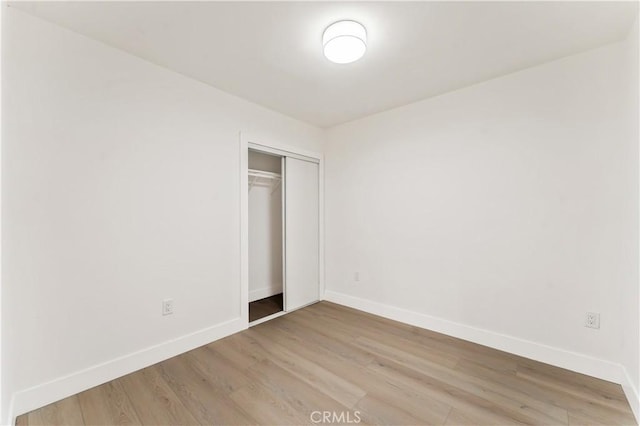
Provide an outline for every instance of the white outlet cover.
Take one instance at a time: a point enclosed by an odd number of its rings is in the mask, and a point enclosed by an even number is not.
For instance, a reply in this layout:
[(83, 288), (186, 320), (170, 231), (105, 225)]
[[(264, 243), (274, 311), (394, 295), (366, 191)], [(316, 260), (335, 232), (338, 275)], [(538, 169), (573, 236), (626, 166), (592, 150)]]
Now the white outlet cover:
[(164, 299), (162, 303), (162, 314), (164, 315), (168, 315), (173, 314), (173, 299)]
[(585, 327), (596, 329), (600, 329), (600, 314), (598, 313), (591, 312), (587, 312), (585, 322)]

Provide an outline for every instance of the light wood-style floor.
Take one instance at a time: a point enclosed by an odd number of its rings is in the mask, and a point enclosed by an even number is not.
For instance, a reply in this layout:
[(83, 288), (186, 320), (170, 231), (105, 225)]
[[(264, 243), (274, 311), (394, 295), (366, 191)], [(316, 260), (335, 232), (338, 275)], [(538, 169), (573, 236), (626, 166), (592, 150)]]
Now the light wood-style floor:
[(620, 386), (439, 334), (384, 319), (326, 302), (321, 302), (84, 392), (19, 417), (18, 425), (55, 424), (114, 424), (180, 425), (193, 424), (309, 424), (323, 420), (368, 424), (500, 425), (515, 424), (574, 425), (633, 425), (634, 419)]

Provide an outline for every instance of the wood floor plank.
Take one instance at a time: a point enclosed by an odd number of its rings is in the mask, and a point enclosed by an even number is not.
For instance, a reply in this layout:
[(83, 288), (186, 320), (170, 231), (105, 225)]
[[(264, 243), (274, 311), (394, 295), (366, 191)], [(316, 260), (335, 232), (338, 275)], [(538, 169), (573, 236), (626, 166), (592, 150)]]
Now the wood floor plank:
[(582, 413), (577, 413), (569, 412), (569, 426), (610, 426), (613, 424), (618, 424), (631, 426), (638, 425), (633, 418), (628, 418), (625, 420), (619, 420), (619, 422), (612, 422), (611, 417), (607, 416), (593, 415), (586, 415)]
[[(397, 322), (367, 314), (367, 321), (346, 321), (335, 313), (326, 320), (333, 325), (344, 323), (344, 327), (351, 332), (354, 337), (368, 337), (375, 340), (382, 334), (387, 342), (389, 338), (409, 341), (428, 349), (432, 353), (436, 354), (442, 359), (452, 359), (465, 358), (472, 359), (478, 362), (484, 363), (493, 368), (515, 372), (517, 363), (521, 358), (511, 354), (451, 337), (438, 333), (403, 324), (399, 327)], [(342, 309), (346, 309), (350, 316), (357, 315), (358, 311), (332, 304), (323, 303), (314, 305), (318, 315), (325, 315), (318, 313), (328, 310), (332, 312), (338, 312)], [(322, 321), (315, 320), (316, 326), (321, 326), (325, 323), (324, 316)], [(350, 324), (357, 324), (351, 328)]]
[(32, 426), (49, 425), (67, 425), (72, 426), (85, 424), (77, 397), (75, 395), (54, 403), (32, 412), (28, 416), (28, 424)]
[(183, 404), (197, 420), (199, 424), (214, 424), (237, 425), (258, 424), (257, 420), (253, 418), (240, 406), (229, 397), (229, 392), (232, 392), (238, 388), (231, 386), (223, 386), (209, 375), (203, 375), (199, 369), (193, 365), (190, 358), (184, 355), (175, 357), (157, 365), (161, 375)]
[(569, 416), (575, 418), (589, 419), (595, 424), (624, 425), (638, 425), (631, 411), (628, 411), (613, 409), (607, 406), (591, 403), (587, 403), (587, 404), (578, 409), (568, 409)]
[(279, 333), (271, 333), (270, 336), (273, 342), (280, 344), (300, 356), (317, 364), (333, 374), (359, 384), (363, 382), (363, 376), (365, 372), (365, 367), (374, 359), (372, 355), (353, 346), (351, 353), (345, 353), (342, 349), (342, 344), (337, 350), (334, 345), (325, 346), (323, 342), (319, 342), (316, 337), (304, 332), (304, 327), (298, 331), (309, 338), (301, 339), (297, 338), (279, 329)]
[(337, 339), (331, 336), (331, 332), (327, 330), (319, 331), (303, 321), (289, 320), (282, 317), (277, 320), (268, 322), (260, 325), (261, 329), (267, 330), (275, 328), (278, 332), (271, 333), (273, 337), (280, 339), (283, 345), (287, 340), (286, 344), (293, 349), (300, 347), (312, 347), (316, 350), (326, 354), (332, 354), (337, 356), (346, 362), (353, 362), (361, 365), (365, 365), (371, 362), (373, 358), (371, 354), (353, 345), (354, 339), (350, 338), (345, 341)]
[[(495, 401), (500, 402), (506, 398), (515, 403), (520, 405), (520, 409), (540, 421), (548, 421), (552, 419), (560, 424), (568, 424), (568, 414), (567, 409), (544, 399), (539, 398), (523, 391), (520, 386), (510, 386), (509, 383), (522, 383), (522, 380), (518, 380), (514, 374), (504, 372), (504, 371), (491, 369), (485, 365), (477, 364), (465, 360), (461, 360), (454, 370), (456, 378), (481, 386), (494, 395), (493, 397)], [(487, 374), (482, 378), (482, 371), (491, 371), (494, 379), (498, 377), (498, 381), (489, 379)], [(537, 413), (544, 413), (543, 417), (537, 414)], [(505, 405), (509, 405), (509, 402), (503, 403)]]
[[(414, 388), (403, 386), (399, 383), (388, 379), (385, 375), (379, 374), (371, 369), (367, 369), (364, 375), (360, 374), (347, 375), (352, 379), (358, 380), (367, 391), (367, 395), (370, 399), (384, 401), (386, 405), (394, 407), (394, 411), (410, 413), (412, 417), (420, 420), (419, 424), (442, 424), (446, 418), (451, 408), (449, 404), (440, 399), (434, 398), (432, 393), (425, 392), (421, 389), (417, 390)], [(356, 407), (362, 407), (361, 403)]]
[(577, 387), (585, 390), (594, 389), (606, 396), (619, 396), (619, 385), (614, 383), (581, 374), (577, 374), (571, 371), (558, 367), (524, 358), (518, 359), (518, 373), (527, 373), (542, 376), (548, 379), (552, 379), (560, 384), (559, 388), (570, 387)]
[(25, 415), (18, 416), (16, 419), (16, 426), (29, 426), (29, 420), (28, 422), (29, 415), (27, 414), (23, 414)]
[(244, 374), (242, 370), (228, 363), (226, 359), (214, 350), (208, 347), (205, 347), (200, 350), (191, 351), (183, 355), (184, 357), (198, 374), (209, 381), (214, 386), (222, 392), (228, 394), (248, 384), (249, 380)]
[[(286, 344), (289, 349), (303, 357), (326, 367), (326, 369), (354, 383), (358, 383), (362, 389), (366, 389), (369, 396), (409, 410), (417, 418), (421, 419), (421, 423), (434, 424), (441, 424), (449, 411), (449, 406), (438, 402), (432, 398), (428, 398), (406, 389), (395, 386), (379, 376), (369, 371), (354, 358), (349, 356), (345, 358), (340, 354), (324, 350), (321, 346), (315, 345), (315, 336), (302, 344), (296, 340), (287, 340), (281, 341), (277, 333), (269, 333), (270, 341)], [(305, 326), (298, 330), (294, 328), (287, 330), (291, 332), (297, 332), (308, 336), (308, 330)], [(372, 355), (368, 354), (367, 359), (373, 360)]]
[(303, 382), (284, 369), (269, 360), (266, 360), (249, 368), (247, 372), (248, 376), (268, 389), (274, 396), (287, 402), (301, 417), (310, 418), (311, 413), (315, 411), (334, 411), (339, 412), (348, 410), (348, 408), (337, 401)]
[(281, 398), (276, 397), (272, 392), (260, 383), (251, 383), (251, 384), (235, 391), (230, 395), (231, 399), (235, 402), (256, 419), (260, 419), (260, 424), (275, 425), (298, 425), (311, 424), (309, 417), (300, 413), (288, 402)]
[(481, 411), (496, 414), (516, 423), (533, 424), (567, 424), (567, 411), (561, 410), (559, 414), (554, 406), (549, 406), (552, 415), (539, 411), (480, 384), (467, 381), (463, 378), (445, 374), (440, 371), (419, 371), (410, 366), (387, 359), (372, 363), (369, 369), (385, 376), (392, 382), (396, 383), (400, 386), (410, 386), (418, 392), (423, 392), (444, 403), (467, 412)]
[(318, 334), (322, 335), (337, 342), (341, 342), (345, 344), (349, 344), (360, 335), (357, 331), (347, 325), (336, 322), (330, 319), (314, 315), (307, 315), (302, 312), (297, 311), (286, 316), (291, 316), (292, 317), (287, 319), (311, 330)]
[(259, 331), (249, 330), (250, 335), (263, 345), (271, 355), (270, 361), (287, 371), (302, 381), (331, 397), (345, 406), (350, 408), (354, 406), (366, 393), (363, 389), (326, 369), (316, 363), (301, 356), (274, 341), (273, 335), (268, 329)]
[(620, 386), (437, 333), (326, 302), (321, 302), (296, 311), (29, 413), (18, 418), (19, 425), (117, 425), (140, 424), (157, 425), (226, 424), (230, 425), (261, 424), (312, 424), (326, 416), (334, 424), (358, 417), (361, 424), (480, 425), (538, 424), (543, 425), (634, 425), (634, 418)]
[(471, 408), (467, 411), (457, 408), (452, 408), (452, 409), (444, 424), (446, 426), (483, 426), (506, 425), (513, 425), (524, 424), (510, 418), (485, 410)]
[(355, 418), (355, 411), (357, 411), (358, 415), (366, 424), (387, 425), (419, 425), (430, 424), (415, 416), (409, 411), (390, 404), (386, 401), (373, 396), (367, 395), (357, 404), (352, 416)]
[[(495, 384), (513, 392), (523, 393), (541, 402), (552, 405), (567, 411), (569, 417), (580, 418), (592, 418), (594, 424), (598, 424), (597, 418), (608, 419), (599, 421), (611, 424), (630, 424), (630, 419), (633, 419), (630, 407), (625, 410), (612, 409), (602, 401), (591, 399), (585, 399), (580, 396), (559, 388), (547, 388), (525, 378), (516, 376), (509, 376), (503, 375), (479, 365), (468, 367), (471, 361), (463, 361), (455, 368), (477, 377), (486, 382)], [(622, 390), (619, 395), (623, 396)]]
[(152, 366), (118, 379), (121, 383), (133, 405), (142, 424), (149, 425), (192, 425), (199, 424), (195, 417), (187, 410), (177, 396), (161, 376), (156, 366)]
[(87, 424), (96, 425), (138, 425), (142, 423), (138, 417), (129, 399), (120, 382), (112, 381), (85, 391), (78, 394), (78, 399), (84, 420)]
[[(485, 363), (492, 368), (515, 372), (517, 362), (525, 359), (518, 356), (463, 340), (417, 327), (404, 324), (398, 325), (398, 322), (368, 314), (328, 302), (312, 305), (318, 312), (324, 312), (328, 310), (335, 312), (345, 311), (345, 316), (363, 315), (368, 321), (363, 321), (361, 316), (358, 326), (353, 330), (360, 336), (371, 337), (359, 332), (361, 323), (367, 324), (367, 328), (371, 328), (380, 335), (402, 337), (408, 340), (419, 343), (431, 350), (439, 351), (452, 357), (462, 357), (475, 360), (476, 362)], [(340, 317), (332, 316), (332, 318), (340, 321)], [(350, 323), (343, 318), (343, 322)]]
[(411, 390), (396, 386), (388, 381), (383, 377), (369, 371), (365, 367), (354, 362), (348, 363), (338, 355), (313, 351), (317, 348), (299, 345), (291, 346), (291, 351), (300, 355), (321, 365), (325, 365), (328, 370), (352, 383), (357, 383), (360, 388), (366, 389), (367, 395), (383, 401), (390, 405), (394, 405), (399, 410), (408, 410), (416, 418), (421, 419), (421, 424), (441, 424), (449, 410), (449, 406), (438, 402), (432, 398), (423, 396)]
[(626, 410), (628, 404), (624, 395), (614, 389), (619, 386), (606, 381), (593, 379), (586, 381), (585, 378), (576, 378), (577, 374), (570, 374), (565, 370), (561, 372), (557, 371), (562, 369), (555, 368), (551, 371), (547, 371), (547, 366), (538, 368), (528, 365), (518, 365), (517, 377), (526, 379), (546, 388), (558, 390), (578, 396), (581, 400), (587, 400), (597, 402), (617, 410)]
[(249, 338), (246, 334), (241, 332), (212, 343), (206, 346), (212, 349), (223, 357), (232, 365), (241, 370), (243, 370), (265, 359), (265, 355), (261, 346), (254, 340)]

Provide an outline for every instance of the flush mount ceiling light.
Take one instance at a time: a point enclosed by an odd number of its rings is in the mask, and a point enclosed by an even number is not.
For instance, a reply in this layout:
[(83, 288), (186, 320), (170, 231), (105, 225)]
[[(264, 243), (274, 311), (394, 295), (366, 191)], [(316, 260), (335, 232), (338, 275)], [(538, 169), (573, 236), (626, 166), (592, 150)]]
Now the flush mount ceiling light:
[(323, 42), (324, 54), (326, 58), (335, 63), (342, 64), (353, 62), (361, 58), (364, 54), (367, 47), (366, 42), (367, 36), (365, 27), (356, 21), (346, 20), (337, 22), (326, 28), (323, 34)]

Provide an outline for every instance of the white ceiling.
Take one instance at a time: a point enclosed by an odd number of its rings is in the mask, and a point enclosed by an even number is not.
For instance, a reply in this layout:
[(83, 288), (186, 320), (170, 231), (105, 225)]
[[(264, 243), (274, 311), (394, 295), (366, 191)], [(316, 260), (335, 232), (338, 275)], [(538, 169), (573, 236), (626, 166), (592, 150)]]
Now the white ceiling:
[[(623, 39), (637, 15), (637, 2), (260, 2), (17, 2), (10, 5), (106, 43), (231, 93), (312, 124), (327, 127), (466, 86), (551, 60)], [(369, 48), (363, 59), (350, 65), (332, 64), (322, 56), (321, 38), (324, 28), (334, 21), (345, 18), (358, 20), (367, 27)]]

